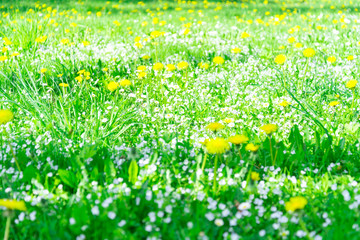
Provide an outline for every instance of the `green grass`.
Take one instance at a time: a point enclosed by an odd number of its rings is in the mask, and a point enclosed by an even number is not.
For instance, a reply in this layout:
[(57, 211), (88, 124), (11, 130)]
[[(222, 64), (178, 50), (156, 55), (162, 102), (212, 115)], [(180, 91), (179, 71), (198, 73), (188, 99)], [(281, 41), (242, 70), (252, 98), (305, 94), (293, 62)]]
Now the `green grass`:
[[(1, 206), (0, 237), (9, 228), (9, 239), (311, 239), (360, 239), (360, 199), (360, 131), (359, 84), (353, 90), (346, 87), (348, 80), (359, 80), (360, 48), (360, 5), (355, 1), (239, 1), (145, 1), (141, 3), (130, 1), (20, 1), (0, 3), (0, 60), (0, 87), (0, 109), (10, 109), (14, 115), (14, 120), (0, 126), (0, 199), (14, 199), (25, 202), (28, 211), (11, 211)], [(209, 155), (209, 147), (202, 144), (203, 140), (218, 137), (226, 139), (234, 134), (243, 134), (260, 149), (256, 152), (246, 151), (246, 143), (239, 146), (231, 145), (227, 152)], [(285, 204), (294, 196), (303, 196), (307, 201), (305, 207), (294, 212), (286, 211)], [(185, 70), (166, 71), (166, 64), (178, 65), (182, 60), (190, 64)], [(270, 137), (259, 129), (265, 124), (275, 124), (278, 128)], [(214, 133), (205, 127), (212, 122), (220, 122), (225, 127)], [(302, 52), (307, 48), (315, 49), (315, 56), (307, 59)], [(276, 64), (274, 58), (283, 53), (287, 58), (283, 65)], [(139, 78), (138, 66), (146, 66), (146, 77)], [(161, 71), (153, 71), (153, 65), (160, 62), (165, 66)], [(120, 84), (113, 92), (107, 88), (110, 81)], [(217, 65), (212, 60), (220, 55), (226, 62)], [(131, 86), (120, 86), (121, 79), (130, 79)], [(333, 64), (326, 59), (331, 56), (337, 57)], [(285, 107), (278, 105), (285, 100), (291, 104)], [(259, 179), (250, 177), (253, 172), (259, 173)], [(241, 53), (232, 53), (235, 47), (241, 48)], [(200, 68), (203, 63), (209, 64), (207, 68)], [(339, 103), (335, 106), (328, 105), (335, 101)], [(244, 32), (251, 35), (243, 39)], [(61, 82), (69, 85), (61, 88)]]

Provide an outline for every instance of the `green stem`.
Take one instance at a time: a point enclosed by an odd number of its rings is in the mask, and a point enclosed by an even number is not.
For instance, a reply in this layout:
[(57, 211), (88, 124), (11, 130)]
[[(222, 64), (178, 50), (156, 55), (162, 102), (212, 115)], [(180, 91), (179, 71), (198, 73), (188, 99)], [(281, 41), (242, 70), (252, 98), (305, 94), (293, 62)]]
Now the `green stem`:
[(9, 215), (7, 218), (6, 225), (5, 229), (4, 240), (8, 240), (9, 234), (10, 232), (11, 218)]
[(274, 166), (274, 160), (273, 156), (272, 145), (271, 137), (269, 134), (268, 138), (269, 136), (269, 143), (270, 149), (271, 161)]
[(202, 169), (202, 174), (204, 172), (205, 164), (206, 166), (207, 157), (207, 153), (205, 153), (203, 161), (201, 171)]
[(351, 116), (353, 116), (353, 111), (355, 96), (355, 89), (352, 89), (353, 96), (352, 100), (351, 109)]
[(240, 160), (244, 160), (243, 159), (241, 152), (241, 145), (239, 145), (239, 152)]
[(217, 167), (219, 155), (218, 153), (215, 157), (214, 171), (214, 175), (213, 184), (214, 193), (216, 193), (216, 189), (217, 179), (216, 180), (217, 176)]

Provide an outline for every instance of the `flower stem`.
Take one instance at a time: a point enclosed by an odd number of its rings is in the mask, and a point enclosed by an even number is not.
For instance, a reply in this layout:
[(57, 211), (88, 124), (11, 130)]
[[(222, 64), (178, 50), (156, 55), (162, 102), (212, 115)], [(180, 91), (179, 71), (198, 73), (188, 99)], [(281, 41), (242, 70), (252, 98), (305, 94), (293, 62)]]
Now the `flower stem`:
[(7, 218), (6, 225), (5, 229), (4, 240), (8, 240), (10, 230), (11, 218), (9, 215)]
[(244, 160), (243, 159), (241, 152), (241, 145), (239, 145), (239, 152), (240, 160)]
[(204, 172), (205, 164), (206, 166), (207, 157), (207, 153), (205, 153), (203, 161), (201, 171), (202, 169), (202, 174)]
[(271, 137), (269, 134), (269, 143), (270, 149), (271, 161), (274, 166), (274, 160), (273, 156), (272, 145)]
[(216, 188), (217, 178), (216, 180), (217, 176), (217, 167), (219, 155), (218, 153), (215, 157), (214, 171), (214, 175), (213, 184), (214, 191), (216, 194)]
[(352, 100), (351, 109), (351, 116), (353, 116), (354, 101), (355, 99), (355, 89), (352, 89), (353, 96)]

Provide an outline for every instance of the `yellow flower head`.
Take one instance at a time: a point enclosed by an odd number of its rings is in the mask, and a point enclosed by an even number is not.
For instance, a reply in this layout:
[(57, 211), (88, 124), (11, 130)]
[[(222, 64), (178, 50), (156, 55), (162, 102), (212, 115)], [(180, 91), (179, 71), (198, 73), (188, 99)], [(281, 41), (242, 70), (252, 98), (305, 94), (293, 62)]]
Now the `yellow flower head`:
[(147, 73), (146, 75), (146, 72), (139, 72), (138, 75), (138, 79), (142, 79), (146, 77)]
[(223, 124), (216, 122), (215, 122), (208, 124), (206, 127), (206, 129), (208, 129), (214, 132), (215, 132), (224, 128), (225, 126)]
[(257, 152), (259, 148), (259, 146), (257, 145), (252, 144), (254, 143), (250, 143), (246, 145), (245, 149), (246, 151)]
[(291, 38), (287, 38), (289, 39), (287, 40), (289, 44), (291, 44), (295, 42), (296, 41), (295, 37), (289, 37)]
[(346, 83), (346, 87), (350, 89), (354, 89), (356, 86), (358, 82), (357, 80), (351, 80)]
[(260, 179), (259, 173), (255, 172), (251, 172), (251, 179), (254, 181), (259, 181)]
[(150, 56), (149, 55), (146, 55), (142, 56), (143, 61), (144, 60), (146, 60), (150, 59)]
[(167, 64), (166, 67), (167, 72), (168, 71), (172, 71), (176, 70), (176, 66), (173, 64)]
[(12, 42), (8, 39), (10, 38), (5, 37), (3, 38), (4, 44), (4, 45), (8, 46), (12, 44)]
[(137, 66), (137, 71), (141, 72), (146, 71), (146, 66), (142, 65), (138, 67)]
[(286, 60), (286, 56), (282, 54), (281, 55), (277, 55), (274, 60), (276, 64), (280, 65), (284, 64)]
[(199, 67), (202, 69), (207, 69), (211, 66), (207, 63), (201, 63), (203, 62), (199, 63)]
[(116, 90), (118, 88), (119, 84), (115, 82), (111, 81), (113, 82), (111, 82), (107, 85), (107, 89), (112, 92)]
[(289, 211), (293, 212), (297, 210), (304, 209), (304, 208), (308, 202), (305, 197), (299, 196), (297, 197), (291, 197), (289, 201), (285, 203), (285, 208), (288, 212)]
[(122, 87), (126, 87), (131, 85), (131, 82), (130, 81), (126, 79), (122, 79), (120, 82), (120, 86)]
[(334, 56), (329, 56), (327, 59), (328, 62), (332, 64), (336, 62), (336, 57)]
[(249, 138), (247, 136), (243, 135), (235, 135), (230, 137), (229, 136), (228, 141), (231, 142), (232, 144), (239, 145), (245, 143), (249, 141)]
[(15, 210), (26, 211), (27, 209), (24, 201), (11, 200), (7, 199), (0, 199), (0, 206), (5, 207), (10, 210)]
[(48, 70), (46, 68), (42, 68), (41, 70), (40, 68), (40, 73), (44, 73)]
[(301, 43), (297, 43), (293, 46), (296, 48), (302, 48), (303, 46), (303, 44)]
[(268, 135), (269, 135), (275, 132), (278, 128), (275, 124), (265, 124), (267, 125), (263, 125), (263, 126), (259, 128), (263, 131)]
[(303, 51), (303, 55), (308, 58), (314, 57), (315, 55), (315, 50), (311, 48), (308, 48)]
[(219, 65), (223, 64), (225, 60), (220, 56), (216, 56), (215, 58), (214, 56), (213, 62), (218, 65)]
[(329, 103), (329, 106), (333, 107), (340, 104), (341, 103), (337, 101), (333, 101)]
[(5, 124), (11, 121), (12, 119), (13, 121), (14, 116), (12, 112), (10, 110), (6, 110), (6, 109), (4, 110), (0, 110), (0, 125)]
[(250, 37), (250, 34), (246, 33), (248, 32), (244, 32), (241, 34), (241, 38), (244, 38), (242, 39)]
[(213, 139), (210, 139), (206, 145), (206, 149), (208, 153), (213, 154), (222, 154), (226, 152), (226, 151), (230, 149), (230, 145), (229, 144), (225, 139), (221, 138), (217, 138)]
[(347, 60), (351, 61), (354, 60), (354, 56), (350, 55), (347, 57)]
[(69, 84), (65, 83), (60, 83), (59, 85), (60, 87), (64, 87), (64, 88), (69, 86)]
[(237, 47), (236, 47), (232, 49), (231, 48), (231, 53), (233, 53), (237, 54), (241, 53), (241, 49)]
[(228, 124), (233, 122), (234, 120), (231, 118), (227, 118), (222, 121)]
[(292, 104), (288, 102), (289, 101), (284, 100), (278, 104), (283, 107), (287, 107), (288, 106)]
[(180, 61), (177, 65), (177, 69), (180, 70), (184, 70), (188, 68), (189, 64), (187, 62), (183, 61), (181, 63)]
[(3, 62), (7, 60), (9, 58), (6, 56), (0, 56), (0, 62)]
[(158, 62), (159, 63), (155, 63), (153, 67), (153, 70), (157, 71), (161, 71), (164, 67), (164, 65), (162, 63)]
[(71, 41), (69, 39), (65, 38), (66, 39), (63, 39), (59, 42), (64, 45), (65, 45), (69, 43)]

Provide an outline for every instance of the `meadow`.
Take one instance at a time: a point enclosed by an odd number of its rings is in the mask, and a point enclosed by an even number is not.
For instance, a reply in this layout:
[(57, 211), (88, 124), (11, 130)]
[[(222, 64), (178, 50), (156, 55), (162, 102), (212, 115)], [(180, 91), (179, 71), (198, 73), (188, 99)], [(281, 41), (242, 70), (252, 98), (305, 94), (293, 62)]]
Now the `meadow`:
[(360, 3), (355, 0), (255, 0), (233, 1), (210, 0), (196, 1), (155, 0), (151, 1), (49, 0), (0, 1), (0, 237), (7, 239), (130, 239), (232, 240), (249, 239), (360, 239), (360, 101), (358, 81), (360, 77)]

